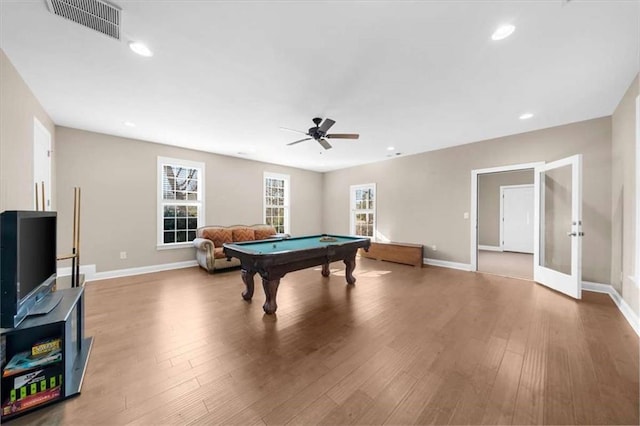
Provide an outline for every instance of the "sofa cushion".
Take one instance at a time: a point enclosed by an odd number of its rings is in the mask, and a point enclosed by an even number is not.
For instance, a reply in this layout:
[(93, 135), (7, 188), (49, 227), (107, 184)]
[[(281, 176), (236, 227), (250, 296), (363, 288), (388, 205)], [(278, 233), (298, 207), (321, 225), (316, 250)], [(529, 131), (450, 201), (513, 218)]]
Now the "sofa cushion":
[(244, 227), (242, 227), (233, 229), (232, 234), (234, 242), (251, 241), (255, 239), (255, 234), (253, 229)]
[(226, 254), (225, 256), (223, 247), (215, 247), (214, 250), (214, 259), (219, 259), (226, 258)]
[(274, 228), (270, 226), (266, 226), (264, 227), (260, 227), (255, 229), (255, 239), (258, 240), (268, 239), (269, 238), (276, 234), (276, 232)]
[(203, 238), (207, 238), (213, 242), (215, 247), (221, 247), (225, 243), (229, 243), (233, 242), (233, 237), (231, 229), (219, 228), (207, 228), (202, 231)]

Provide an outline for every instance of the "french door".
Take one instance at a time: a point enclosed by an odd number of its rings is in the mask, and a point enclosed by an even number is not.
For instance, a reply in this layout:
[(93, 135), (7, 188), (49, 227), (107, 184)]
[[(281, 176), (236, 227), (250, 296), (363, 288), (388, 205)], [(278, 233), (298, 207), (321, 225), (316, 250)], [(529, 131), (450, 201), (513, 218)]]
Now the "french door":
[(536, 216), (534, 223), (534, 280), (539, 283), (577, 299), (581, 299), (581, 245), (583, 233), (581, 212), (582, 202), (582, 156), (578, 154), (573, 156), (535, 167), (535, 190), (534, 212)]

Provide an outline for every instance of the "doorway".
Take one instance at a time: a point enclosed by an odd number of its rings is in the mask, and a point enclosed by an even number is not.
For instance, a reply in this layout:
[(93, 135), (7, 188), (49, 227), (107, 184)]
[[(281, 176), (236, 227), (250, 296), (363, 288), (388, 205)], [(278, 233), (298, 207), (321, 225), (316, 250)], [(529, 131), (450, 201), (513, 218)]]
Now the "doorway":
[(522, 279), (533, 280), (533, 252), (534, 230), (533, 224), (534, 208), (534, 168), (521, 169), (478, 174), (477, 185), (478, 243), (476, 252), (477, 260), (477, 271)]
[(43, 124), (38, 119), (34, 117), (34, 160), (33, 165), (34, 187), (34, 210), (51, 210), (51, 136), (49, 132)]
[(543, 162), (498, 167), (471, 171), (471, 219), (470, 224), (471, 238), (470, 271), (478, 271), (478, 247), (479, 228), (478, 221), (478, 179), (484, 174), (520, 170), (534, 168), (534, 236), (533, 277), (534, 281), (573, 298), (580, 299), (582, 290), (581, 272), (582, 256), (582, 238), (584, 234), (582, 230), (582, 153), (547, 163)]

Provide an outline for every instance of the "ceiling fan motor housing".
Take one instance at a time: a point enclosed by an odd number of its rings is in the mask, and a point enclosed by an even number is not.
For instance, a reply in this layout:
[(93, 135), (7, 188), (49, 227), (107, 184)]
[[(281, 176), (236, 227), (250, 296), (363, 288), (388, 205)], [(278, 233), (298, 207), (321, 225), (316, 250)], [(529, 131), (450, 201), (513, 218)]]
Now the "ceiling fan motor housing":
[(320, 131), (318, 127), (313, 127), (309, 129), (308, 134), (310, 136), (317, 140), (318, 139), (325, 136), (325, 132)]

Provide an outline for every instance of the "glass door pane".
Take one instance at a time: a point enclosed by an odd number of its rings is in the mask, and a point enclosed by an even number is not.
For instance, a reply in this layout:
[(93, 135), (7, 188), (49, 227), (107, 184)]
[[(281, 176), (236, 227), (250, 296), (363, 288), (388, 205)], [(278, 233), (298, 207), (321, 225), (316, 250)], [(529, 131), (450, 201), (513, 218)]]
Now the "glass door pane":
[(542, 206), (541, 210), (540, 265), (559, 272), (570, 275), (572, 270), (571, 239), (568, 234), (572, 229), (572, 174), (571, 165), (568, 165), (540, 173), (540, 184)]

